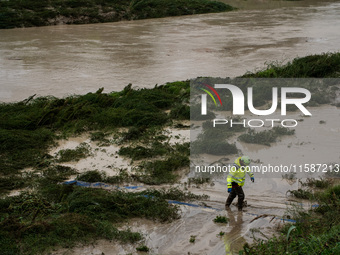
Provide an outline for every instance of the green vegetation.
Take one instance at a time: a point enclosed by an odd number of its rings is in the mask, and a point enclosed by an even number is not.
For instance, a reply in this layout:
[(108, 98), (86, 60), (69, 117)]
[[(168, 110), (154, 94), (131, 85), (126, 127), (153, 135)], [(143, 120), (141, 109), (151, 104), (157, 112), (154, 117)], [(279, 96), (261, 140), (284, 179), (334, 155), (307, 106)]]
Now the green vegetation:
[(163, 188), (158, 190), (154, 189), (149, 189), (145, 191), (141, 192), (141, 194), (154, 197), (157, 197), (161, 199), (173, 200), (182, 201), (189, 201), (206, 199), (209, 197), (206, 195), (196, 195), (190, 192), (184, 192), (177, 188), (171, 188), (167, 190)]
[(117, 184), (126, 183), (134, 180), (134, 177), (128, 174), (126, 169), (116, 169), (118, 173), (118, 175), (112, 176), (107, 176), (105, 172), (104, 171), (92, 170), (84, 172), (81, 174), (77, 176), (77, 180), (87, 182), (101, 182), (111, 184)]
[(191, 1), (183, 0), (174, 0), (170, 1), (164, 0), (143, 0), (135, 2), (132, 7), (132, 12), (136, 19), (155, 18), (159, 18), (169, 16), (189, 15), (194, 14), (210, 13), (219, 12), (232, 11), (234, 8), (221, 2), (216, 1), (202, 0), (189, 0)]
[[(296, 58), (286, 64), (282, 64), (275, 62), (267, 65), (266, 69), (251, 73), (247, 73), (240, 77), (233, 80), (234, 83), (238, 85), (245, 94), (247, 93), (247, 87), (253, 87), (253, 101), (254, 107), (264, 106), (267, 104), (271, 105), (272, 95), (272, 89), (273, 85), (270, 79), (265, 79), (261, 80), (261, 83), (254, 80), (243, 80), (238, 78), (305, 78), (307, 79), (282, 79), (276, 88), (294, 86), (307, 88), (312, 94), (310, 101), (305, 106), (316, 106), (326, 104), (335, 103), (335, 99), (336, 95), (335, 91), (340, 90), (336, 85), (340, 82), (333, 80), (327, 80), (322, 81), (317, 79), (312, 80), (307, 78), (340, 78), (340, 53), (325, 53), (317, 55), (312, 55), (300, 58)], [(224, 93), (222, 99), (224, 103), (220, 110), (232, 110), (232, 100), (225, 100), (224, 97), (230, 97), (232, 93)], [(293, 111), (297, 110), (297, 107), (288, 104), (287, 111)], [(292, 93), (292, 96), (298, 97), (302, 95)]]
[(302, 199), (309, 199), (313, 198), (313, 194), (309, 191), (307, 190), (299, 189), (297, 190), (289, 190), (288, 192), (294, 196), (294, 197)]
[(190, 110), (190, 119), (193, 120), (203, 120), (212, 119), (216, 117), (216, 116), (213, 112), (209, 111), (207, 111), (207, 115), (201, 115), (201, 106), (199, 105), (191, 105)]
[(232, 11), (234, 8), (224, 3), (215, 1), (205, 0), (173, 0), (169, 1), (163, 0), (77, 0), (53, 0), (47, 1), (27, 0), (23, 1), (19, 0), (11, 0), (9, 1), (0, 1), (0, 29), (7, 28), (22, 27), (41, 26), (61, 24), (82, 24), (106, 22), (113, 22), (123, 20), (131, 20), (151, 18), (158, 18), (170, 16), (175, 16), (208, 13)]
[[(0, 244), (3, 254), (41, 254), (49, 251), (57, 245), (71, 247), (79, 242), (87, 242), (98, 239), (118, 240), (142, 246), (142, 235), (128, 230), (118, 230), (119, 223), (136, 217), (165, 222), (179, 218), (178, 208), (169, 204), (167, 200), (188, 201), (205, 198), (173, 188), (169, 189), (151, 189), (141, 192), (106, 191), (59, 184), (76, 173), (78, 180), (90, 182), (120, 183), (136, 181), (151, 184), (174, 183), (178, 178), (182, 168), (189, 169), (189, 143), (179, 144), (169, 144), (169, 137), (164, 134), (164, 127), (172, 126), (179, 121), (188, 118), (189, 81), (170, 83), (150, 89), (134, 89), (129, 85), (119, 92), (103, 93), (103, 89), (80, 96), (72, 96), (61, 99), (49, 97), (30, 98), (21, 102), (5, 104), (0, 104), (0, 119), (7, 120), (0, 122), (0, 194), (3, 195), (12, 190), (28, 188), (27, 191), (18, 196), (0, 198)], [(320, 206), (309, 212), (297, 212), (295, 229), (288, 226), (283, 228), (283, 237), (260, 242), (252, 247), (245, 245), (244, 254), (268, 254), (295, 253), (306, 254), (310, 251), (316, 250), (316, 254), (339, 254), (338, 238), (340, 233), (339, 222), (339, 186), (330, 187), (327, 180), (309, 179), (306, 184), (309, 188), (329, 188), (322, 193), (309, 193), (305, 190), (290, 191), (294, 196), (317, 200)], [(103, 172), (95, 170), (80, 174), (74, 169), (56, 164), (85, 157), (91, 152), (86, 146), (81, 146), (75, 150), (61, 150), (57, 156), (57, 160), (47, 153), (49, 148), (56, 144), (58, 139), (80, 134), (84, 132), (90, 132), (91, 140), (104, 145), (115, 143), (122, 146), (118, 153), (133, 160), (140, 160), (131, 175), (124, 169), (115, 169), (120, 173), (116, 176), (108, 176)], [(228, 143), (229, 139), (246, 130), (239, 125), (235, 128), (216, 127), (219, 131), (216, 138), (206, 122), (197, 142), (199, 146), (192, 144), (193, 150), (199, 153), (212, 153), (233, 154), (238, 152), (235, 144)], [(241, 140), (265, 144), (269, 144), (282, 135), (291, 135), (295, 131), (278, 127), (271, 130), (257, 133), (249, 132), (240, 136)], [(329, 95), (335, 91), (335, 84), (325, 85), (311, 84), (311, 89), (315, 92), (312, 103), (316, 105), (330, 102)], [(326, 66), (325, 58), (331, 61), (337, 54), (325, 54), (311, 58), (313, 64), (319, 57), (320, 65)], [(260, 90), (265, 101), (259, 95), (257, 105), (266, 104), (271, 98), (271, 94)], [(199, 108), (195, 107), (191, 115), (199, 118)], [(202, 178), (190, 182), (202, 183), (209, 180)], [(217, 216), (216, 221), (227, 221), (224, 216)], [(337, 72), (330, 70), (328, 76), (336, 76)], [(314, 73), (306, 72), (309, 76)]]
[(278, 63), (273, 63), (269, 64), (265, 70), (259, 71), (255, 73), (248, 73), (241, 77), (248, 78), (312, 78), (340, 78), (340, 53), (324, 53), (317, 55), (310, 55), (305, 57), (297, 58), (291, 61), (286, 64), (282, 65)]
[(162, 134), (162, 130), (159, 129), (159, 126), (153, 126), (149, 127), (143, 126), (140, 127), (136, 126), (132, 126), (125, 132), (115, 134), (118, 136), (117, 139), (117, 144), (123, 144), (127, 142), (139, 142), (143, 143), (148, 144), (150, 143), (150, 139), (153, 139), (160, 142), (164, 141), (169, 138), (166, 135)]
[(219, 215), (217, 216), (216, 217), (213, 221), (216, 223), (228, 223), (229, 221), (229, 219), (228, 218), (224, 216)]
[(50, 183), (39, 188), (40, 192), (24, 193), (17, 196), (0, 199), (0, 239), (2, 250), (8, 252), (3, 254), (40, 254), (57, 245), (65, 247), (71, 247), (77, 242), (84, 243), (97, 238), (112, 239), (133, 243), (142, 239), (141, 234), (128, 231), (119, 231), (114, 225), (129, 218), (142, 217), (163, 222), (179, 218), (176, 207), (171, 205), (163, 199), (156, 196), (147, 197), (138, 193), (129, 193), (120, 191), (108, 192), (103, 190), (60, 185)]
[[(158, 141), (156, 136), (152, 138), (148, 138), (148, 140), (155, 139), (155, 141), (151, 143), (148, 141), (149, 147), (139, 146), (141, 145), (130, 147), (121, 147), (118, 153), (121, 155), (128, 156), (133, 159), (137, 160), (142, 159), (147, 159), (139, 163), (137, 167), (137, 174), (133, 176), (134, 179), (150, 185), (156, 185), (166, 183), (174, 183), (178, 179), (178, 175), (176, 172), (181, 169), (189, 166), (190, 144), (186, 143), (180, 144), (176, 143), (172, 145), (168, 142), (162, 143)], [(159, 139), (160, 140), (164, 139), (161, 135)]]
[[(195, 195), (189, 192), (184, 192), (176, 188), (156, 190), (152, 189), (141, 192), (131, 193), (118, 190), (110, 191), (57, 184), (68, 176), (75, 173), (70, 167), (55, 166), (43, 171), (42, 175), (35, 180), (35, 191), (22, 193), (18, 196), (6, 197), (0, 200), (0, 244), (5, 254), (41, 254), (58, 245), (67, 248), (74, 246), (77, 242), (86, 243), (96, 239), (118, 240), (122, 242), (138, 243), (142, 238), (141, 234), (132, 232), (128, 230), (117, 230), (118, 224), (128, 219), (138, 217), (164, 222), (171, 221), (179, 217), (178, 208), (169, 204), (167, 200), (189, 201), (207, 197)], [(98, 181), (105, 177), (97, 171), (93, 171), (78, 175), (87, 181)]]
[(122, 156), (126, 156), (132, 159), (133, 160), (137, 160), (155, 157), (158, 156), (164, 156), (164, 155), (176, 152), (177, 147), (179, 147), (183, 145), (175, 144), (177, 145), (172, 145), (167, 142), (168, 143), (163, 143), (159, 141), (155, 140), (150, 143), (146, 146), (145, 147), (140, 145), (135, 146), (121, 147), (118, 152), (118, 154)]
[[(171, 118), (181, 120), (190, 120), (190, 106), (186, 105), (179, 105), (177, 106), (176, 106), (171, 110), (170, 115)], [(181, 126), (178, 127), (181, 128)], [(180, 123), (179, 125), (181, 125)], [(182, 127), (183, 129), (183, 126)]]
[(287, 173), (283, 175), (282, 174), (282, 179), (287, 180), (287, 182), (291, 183), (295, 183), (296, 179), (297, 181), (296, 173), (294, 172), (290, 172), (288, 173)]
[(257, 254), (255, 255), (268, 254), (339, 254), (340, 250), (339, 242), (340, 230), (340, 214), (338, 213), (340, 209), (340, 185), (329, 188), (322, 193), (318, 193), (314, 196), (319, 205), (318, 207), (309, 211), (296, 210), (294, 218), (297, 221), (294, 225), (290, 224), (286, 224), (281, 231), (281, 236), (272, 238), (268, 240), (258, 240), (254, 245), (250, 246), (246, 244), (240, 254)]
[(201, 185), (199, 184), (210, 183), (212, 182), (210, 175), (209, 177), (198, 177), (188, 178), (188, 185), (190, 186), (192, 184)]
[(195, 235), (191, 235), (189, 241), (191, 243), (195, 243), (196, 239), (196, 236)]
[(23, 171), (16, 174), (4, 176), (5, 177), (0, 177), (0, 194), (2, 195), (8, 193), (9, 191), (24, 188), (26, 187), (31, 188), (37, 188), (37, 184), (40, 189), (44, 189), (45, 186), (66, 180), (68, 177), (77, 173), (75, 170), (69, 167), (57, 165), (50, 164), (41, 170)]
[(216, 127), (212, 127), (212, 123), (208, 121), (202, 124), (203, 130), (198, 136), (196, 140), (191, 143), (191, 153), (196, 154), (206, 153), (213, 155), (222, 155), (235, 154), (238, 152), (237, 148), (235, 144), (231, 144), (227, 142), (228, 138), (232, 137), (237, 132), (243, 131), (246, 129), (242, 127), (229, 128), (222, 125), (216, 125)]
[(149, 250), (149, 248), (145, 245), (144, 245), (137, 247), (136, 250), (142, 252), (148, 252)]
[[(33, 129), (29, 127), (29, 123), (25, 123), (21, 118), (23, 114), (22, 111), (23, 108), (19, 105), (15, 111), (11, 111), (10, 105), (0, 104), (0, 119), (7, 119), (7, 121), (0, 124), (0, 168), (1, 174), (6, 175), (15, 174), (20, 169), (37, 166), (47, 159), (46, 151), (49, 146), (53, 145), (55, 137), (56, 137), (52, 131), (46, 128), (39, 128)], [(11, 117), (7, 117), (7, 115), (11, 115), (11, 113), (17, 114)], [(32, 114), (27, 112), (28, 118), (30, 118)], [(21, 124), (18, 122), (24, 122)]]
[(197, 140), (199, 141), (194, 141), (192, 144), (192, 153), (198, 154), (205, 153), (213, 155), (226, 155), (235, 154), (238, 152), (237, 148), (235, 144), (231, 144), (225, 141), (220, 141), (212, 140), (204, 141)]
[[(116, 133), (119, 137), (121, 143), (139, 139), (149, 141), (151, 137), (157, 141), (162, 141), (166, 139), (165, 135), (159, 134), (155, 131), (166, 124), (171, 125), (172, 121), (177, 120), (165, 112), (177, 108), (179, 104), (186, 104), (189, 96), (189, 81), (170, 83), (150, 89), (131, 89), (131, 83), (120, 92), (102, 93), (103, 88), (94, 93), (90, 93), (80, 96), (72, 96), (61, 99), (49, 97), (30, 98), (21, 102), (14, 103), (0, 104), (0, 119), (6, 119), (6, 122), (1, 122), (0, 127), (0, 192), (7, 190), (25, 187), (26, 181), (19, 172), (23, 169), (30, 167), (42, 169), (52, 163), (52, 157), (46, 153), (48, 148), (55, 144), (58, 139), (92, 130), (91, 139), (104, 142), (109, 130), (114, 130), (121, 127), (129, 127), (128, 131), (122, 134)], [(173, 151), (166, 158), (155, 163), (145, 163), (143, 167), (149, 172), (161, 176), (163, 171), (170, 175), (169, 182), (175, 181), (176, 176), (169, 172), (188, 165), (189, 145), (177, 145), (170, 148), (164, 147)], [(80, 159), (89, 155), (89, 149), (84, 145), (74, 150), (64, 150), (60, 151), (57, 158), (57, 162), (63, 162)], [(175, 163), (172, 169), (166, 170), (166, 164), (161, 162)], [(155, 143), (153, 149), (163, 146)], [(166, 174), (161, 182), (167, 182)], [(175, 158), (178, 153), (182, 153), (181, 157)], [(116, 181), (120, 181), (119, 177)]]
[(77, 180), (87, 182), (105, 182), (107, 181), (107, 177), (105, 172), (103, 171), (101, 172), (97, 170), (92, 170), (84, 172), (77, 176)]
[(109, 146), (112, 142), (111, 140), (106, 137), (110, 134), (102, 131), (95, 131), (97, 132), (92, 132), (90, 133), (90, 137), (91, 141), (96, 141), (100, 147), (105, 146)]
[(187, 151), (185, 155), (180, 154), (176, 154), (170, 155), (167, 159), (161, 160), (149, 161), (145, 161), (139, 165), (140, 170), (142, 173), (138, 178), (141, 182), (152, 185), (156, 185), (164, 183), (174, 183), (178, 177), (175, 171), (176, 171), (184, 167), (188, 167), (190, 162), (189, 159), (189, 146), (187, 146)]
[(85, 143), (82, 143), (74, 149), (68, 149), (60, 150), (57, 154), (57, 162), (61, 163), (63, 162), (78, 161), (83, 158), (85, 158), (91, 155), (90, 151), (90, 147), (89, 145)]
[(308, 187), (308, 189), (303, 189), (299, 188), (298, 190), (289, 190), (288, 193), (289, 193), (295, 197), (297, 198), (306, 199), (314, 199), (315, 194), (312, 193), (312, 188), (323, 189), (329, 188), (332, 184), (333, 181), (329, 179), (324, 179), (320, 178), (319, 180), (314, 178), (307, 178), (305, 182), (302, 182), (300, 179), (299, 182), (302, 187)]
[(256, 133), (253, 129), (249, 129), (247, 133), (245, 134), (240, 135), (238, 139), (243, 142), (257, 144), (261, 144), (265, 145), (270, 146), (270, 143), (276, 142), (278, 137), (280, 136), (287, 135), (293, 135), (295, 132), (295, 130), (291, 130), (287, 128), (281, 127), (275, 127), (270, 130), (261, 131)]
[(304, 182), (300, 184), (303, 186), (307, 186), (311, 188), (316, 188), (323, 189), (327, 188), (332, 185), (332, 180), (328, 179), (326, 179), (320, 178), (319, 180), (314, 178), (306, 178), (308, 179)]

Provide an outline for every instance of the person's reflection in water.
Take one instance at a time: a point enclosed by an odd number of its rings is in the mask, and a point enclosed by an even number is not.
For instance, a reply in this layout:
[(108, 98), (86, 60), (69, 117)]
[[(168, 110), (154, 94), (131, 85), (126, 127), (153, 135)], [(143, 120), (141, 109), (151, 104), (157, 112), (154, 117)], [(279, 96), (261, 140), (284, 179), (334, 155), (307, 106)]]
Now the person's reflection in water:
[[(239, 250), (241, 250), (243, 245), (245, 242), (245, 240), (242, 235), (243, 219), (243, 213), (241, 212), (232, 212), (231, 210), (227, 210), (227, 212), (229, 220), (229, 225), (228, 229), (225, 234), (223, 238), (225, 244), (225, 248), (226, 252), (227, 255), (238, 254)], [(235, 219), (236, 216), (236, 221)]]

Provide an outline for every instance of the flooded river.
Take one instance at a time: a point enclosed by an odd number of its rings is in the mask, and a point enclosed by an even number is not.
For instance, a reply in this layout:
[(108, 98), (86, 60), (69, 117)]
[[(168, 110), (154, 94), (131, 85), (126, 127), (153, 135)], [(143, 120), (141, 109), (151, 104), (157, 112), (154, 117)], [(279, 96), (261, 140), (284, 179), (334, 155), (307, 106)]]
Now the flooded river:
[[(156, 84), (205, 76), (235, 76), (264, 67), (266, 62), (278, 61), (284, 62), (298, 56), (340, 50), (340, 3), (335, 2), (289, 1), (240, 1), (234, 0), (229, 3), (241, 9), (233, 12), (126, 22), (0, 30), (0, 101), (6, 102), (22, 100), (34, 94), (43, 95), (65, 96), (71, 94), (83, 94), (104, 87), (106, 92), (121, 89), (129, 83), (141, 87), (152, 87)], [(251, 242), (255, 230), (271, 237), (287, 210), (287, 205), (292, 202), (285, 192), (298, 188), (298, 182), (290, 183), (280, 178), (261, 178), (256, 175), (256, 182), (251, 184), (248, 179), (244, 188), (248, 205), (244, 213), (238, 213), (235, 206), (229, 213), (223, 210), (227, 194), (225, 176), (215, 180), (214, 185), (186, 186), (187, 176), (177, 185), (196, 194), (206, 194), (211, 197), (200, 207), (180, 206), (182, 218), (167, 225), (139, 219), (131, 222), (125, 227), (145, 234), (145, 244), (156, 254), (237, 254), (245, 242)], [(338, 119), (339, 113), (337, 108), (329, 106), (316, 109), (313, 119), (306, 119), (297, 127), (295, 136), (286, 137), (271, 147), (252, 145), (237, 142), (237, 147), (252, 158), (267, 163), (281, 162), (286, 163), (296, 158), (306, 163), (330, 163), (339, 159), (339, 144), (333, 137), (339, 137)], [(71, 249), (60, 249), (52, 254), (117, 254), (136, 253), (134, 246), (117, 244), (101, 240), (94, 245), (82, 246)], [(92, 169), (100, 169), (112, 176), (112, 156), (118, 149), (113, 147), (106, 150), (99, 150), (91, 157), (70, 165), (80, 172)], [(50, 152), (54, 154), (57, 150), (76, 146), (82, 142), (89, 142), (89, 138), (85, 136), (73, 140), (63, 141)], [(217, 224), (212, 221), (218, 215), (229, 217), (229, 224)], [(129, 163), (123, 160), (116, 159), (117, 168)], [(189, 241), (191, 236), (195, 237), (195, 244)], [(260, 215), (271, 215), (267, 217), (256, 218)], [(231, 155), (229, 162), (233, 160), (236, 155)], [(188, 139), (188, 129), (184, 135)], [(323, 162), (316, 161), (322, 158)]]
[(6, 102), (22, 100), (33, 94), (63, 96), (71, 94), (83, 94), (104, 87), (106, 92), (120, 90), (129, 83), (141, 87), (152, 87), (156, 84), (204, 76), (233, 77), (255, 69), (264, 67), (264, 63), (276, 60), (283, 62), (298, 56), (340, 50), (340, 3), (330, 2), (297, 1), (292, 2), (278, 1), (269, 2), (257, 1), (242, 1), (232, 0), (231, 4), (238, 6), (241, 10), (225, 13), (112, 23), (84, 25), (66, 25), (47, 27), (0, 30), (0, 101)]

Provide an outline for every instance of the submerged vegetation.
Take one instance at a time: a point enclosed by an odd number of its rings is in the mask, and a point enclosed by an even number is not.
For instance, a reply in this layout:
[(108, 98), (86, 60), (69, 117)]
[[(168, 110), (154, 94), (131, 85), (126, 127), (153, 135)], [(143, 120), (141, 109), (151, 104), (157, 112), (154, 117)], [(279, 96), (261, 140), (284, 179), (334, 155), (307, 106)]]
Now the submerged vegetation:
[[(0, 119), (6, 119), (0, 125), (0, 160), (1, 182), (11, 177), (19, 179), (20, 170), (30, 167), (42, 167), (50, 161), (51, 156), (47, 152), (47, 148), (56, 143), (57, 139), (67, 136), (80, 134), (87, 131), (112, 130), (122, 127), (129, 127), (128, 131), (121, 136), (121, 143), (136, 139), (143, 139), (148, 140), (152, 137), (162, 141), (167, 138), (154, 132), (166, 124), (170, 125), (176, 118), (169, 115), (167, 111), (177, 108), (178, 104), (186, 104), (189, 96), (189, 81), (170, 83), (150, 89), (132, 89), (131, 84), (127, 86), (120, 92), (102, 93), (102, 89), (96, 92), (80, 96), (72, 96), (61, 99), (50, 97), (31, 98), (17, 103), (0, 104)], [(173, 170), (188, 163), (188, 145), (177, 145), (173, 147), (155, 143), (150, 147), (156, 149), (161, 147), (169, 153), (165, 159), (161, 159), (153, 166), (146, 161), (143, 168), (149, 172), (157, 175), (167, 163), (160, 164), (164, 161), (173, 163)], [(73, 150), (62, 150), (57, 156), (57, 161), (62, 162), (79, 159), (90, 154), (89, 149), (85, 145)], [(138, 153), (133, 147), (124, 147), (126, 153), (132, 150), (136, 152), (130, 157), (145, 158), (147, 150), (141, 151), (145, 154)], [(105, 133), (92, 132), (91, 139), (96, 140), (100, 139), (105, 142)], [(25, 186), (19, 183), (11, 186), (15, 188)], [(182, 157), (176, 158), (177, 153), (182, 153)], [(124, 148), (120, 151), (124, 155)], [(171, 181), (176, 177), (172, 176)]]
[(139, 0), (82, 0), (53, 0), (47, 1), (27, 0), (23, 1), (19, 0), (11, 0), (9, 1), (0, 1), (0, 29), (7, 28), (22, 27), (41, 26), (63, 24), (82, 24), (108, 22), (113, 22), (123, 20), (133, 20), (151, 18), (158, 18), (172, 16), (188, 15), (205, 13), (224, 12), (233, 10), (234, 8), (222, 2), (207, 0)]
[[(201, 198), (188, 192), (182, 192), (178, 189), (162, 190), (149, 190), (131, 193), (119, 190), (109, 191), (60, 184), (71, 176), (78, 174), (76, 179), (89, 182), (124, 183), (132, 181), (138, 181), (152, 184), (169, 183), (175, 182), (178, 177), (176, 171), (189, 165), (189, 143), (169, 143), (169, 137), (162, 133), (164, 126), (171, 126), (174, 121), (186, 119), (190, 116), (178, 106), (187, 104), (189, 96), (189, 81), (170, 83), (150, 89), (132, 89), (130, 84), (120, 92), (102, 93), (103, 89), (81, 96), (73, 96), (61, 99), (50, 97), (30, 98), (21, 102), (5, 104), (0, 104), (0, 118), (7, 121), (0, 124), (0, 191), (2, 195), (14, 189), (26, 189), (19, 195), (0, 199), (0, 244), (3, 254), (41, 254), (56, 246), (71, 247), (78, 243), (87, 243), (92, 240), (101, 239), (116, 240), (141, 245), (142, 234), (118, 229), (120, 223), (131, 218), (137, 217), (165, 222), (179, 218), (178, 207), (168, 204), (167, 199), (186, 201)], [(82, 144), (74, 149), (61, 150), (53, 156), (48, 154), (48, 149), (57, 143), (59, 139), (89, 131), (92, 141), (98, 142), (99, 146), (107, 146), (113, 143), (122, 145), (119, 155), (136, 160), (140, 160), (137, 173), (131, 175), (124, 169), (117, 169), (118, 176), (108, 176), (103, 172), (95, 170), (80, 173), (69, 167), (57, 165), (62, 162), (76, 161), (92, 154), (88, 144)]]
[[(189, 97), (190, 93), (189, 81), (170, 83), (150, 89), (134, 89), (129, 85), (119, 92), (103, 93), (103, 89), (84, 95), (61, 98), (49, 97), (29, 98), (21, 102), (0, 104), (0, 119), (5, 121), (0, 121), (0, 194), (4, 195), (13, 190), (23, 189), (20, 195), (0, 198), (0, 238), (1, 254), (40, 254), (48, 252), (57, 246), (68, 247), (98, 239), (116, 240), (135, 244), (138, 251), (147, 250), (141, 234), (122, 229), (121, 224), (132, 218), (138, 217), (163, 222), (173, 221), (179, 217), (178, 207), (169, 204), (168, 200), (188, 201), (206, 198), (176, 188), (162, 189), (148, 189), (142, 192), (124, 192), (118, 189), (109, 191), (60, 184), (72, 176), (77, 176), (77, 180), (89, 182), (103, 182), (113, 184), (140, 182), (152, 185), (167, 183), (175, 183), (183, 172), (189, 169), (190, 143), (174, 143), (163, 131), (169, 127), (180, 126), (180, 121), (190, 119)], [(243, 254), (306, 253), (313, 249), (318, 254), (339, 254), (339, 246), (337, 242), (339, 235), (339, 186), (329, 187), (327, 180), (309, 180), (305, 185), (309, 187), (329, 188), (322, 193), (315, 193), (311, 195), (298, 191), (290, 192), (296, 196), (303, 195), (309, 199), (316, 199), (320, 206), (309, 212), (297, 212), (295, 229), (288, 226), (284, 228), (282, 237), (260, 242), (253, 246), (245, 245)], [(132, 172), (116, 168), (117, 176), (108, 176), (100, 169), (79, 173), (73, 168), (60, 165), (58, 163), (73, 161), (90, 155), (91, 151), (85, 144), (73, 150), (62, 150), (54, 156), (48, 155), (48, 149), (57, 143), (58, 139), (80, 134), (88, 131), (91, 140), (102, 146), (119, 145), (118, 155), (132, 160), (134, 164)], [(198, 153), (225, 154), (239, 153), (235, 143), (231, 143), (229, 139), (239, 137), (242, 141), (269, 144), (282, 135), (292, 135), (295, 131), (277, 127), (271, 130), (257, 133), (247, 130), (239, 125), (232, 129), (228, 129), (218, 126), (218, 135), (212, 133), (209, 122), (204, 122), (203, 131), (198, 137), (198, 146), (191, 144), (193, 151)], [(314, 83), (315, 103), (330, 103), (321, 96), (323, 90), (330, 93), (335, 88), (318, 87)], [(319, 55), (320, 66), (328, 67), (324, 62), (325, 58), (334, 59), (331, 54)], [(201, 120), (197, 106), (190, 115), (196, 120)], [(210, 180), (202, 178), (188, 182), (204, 183)], [(331, 71), (328, 76), (336, 76), (336, 72)], [(319, 63), (313, 56), (311, 63)], [(216, 221), (228, 221), (216, 217)], [(294, 60), (291, 64), (301, 63)]]
[(213, 128), (211, 122), (207, 121), (202, 124), (203, 131), (198, 135), (196, 140), (191, 143), (191, 153), (198, 154), (205, 153), (213, 155), (222, 155), (237, 154), (238, 150), (235, 144), (228, 142), (228, 138), (232, 137), (235, 133), (240, 132), (246, 129), (242, 127), (231, 128), (227, 128), (222, 125), (217, 125)]
[(1, 254), (40, 254), (47, 251), (54, 246), (71, 247), (77, 242), (85, 243), (91, 240), (101, 238), (111, 240), (134, 243), (142, 239), (141, 234), (125, 230), (118, 230), (116, 224), (130, 218), (137, 217), (146, 218), (163, 222), (178, 218), (177, 207), (171, 205), (163, 199), (156, 196), (147, 197), (137, 193), (131, 193), (119, 191), (110, 192), (103, 190), (51, 184), (47, 187), (49, 192), (53, 192), (52, 196), (46, 197), (44, 192), (22, 193), (18, 196), (0, 199), (0, 230), (0, 245), (2, 249)]
[(321, 189), (328, 188), (330, 185), (331, 187), (332, 181), (330, 179), (322, 178), (318, 179), (312, 178), (307, 178), (307, 180), (300, 185), (305, 186), (313, 188), (317, 188)]
[(293, 135), (295, 132), (295, 130), (291, 130), (287, 128), (281, 127), (274, 127), (270, 130), (268, 130), (257, 132), (256, 132), (252, 129), (248, 130), (248, 132), (239, 136), (239, 140), (243, 142), (257, 144), (261, 144), (265, 145), (270, 146), (270, 143), (276, 142), (278, 137), (280, 136), (287, 135)]
[(254, 245), (250, 246), (246, 244), (240, 254), (290, 254), (339, 254), (340, 252), (339, 238), (340, 234), (340, 216), (339, 212), (340, 208), (340, 184), (329, 188), (323, 192), (314, 194), (313, 198), (319, 205), (308, 211), (300, 210), (295, 211), (294, 219), (296, 220), (295, 225), (287, 224), (282, 228), (280, 236), (272, 238), (268, 240), (258, 240)]
[(163, 199), (171, 200), (184, 201), (189, 201), (206, 199), (209, 197), (205, 195), (196, 195), (190, 192), (184, 192), (177, 188), (171, 188), (167, 190), (163, 188), (161, 189), (151, 189), (141, 192), (141, 194), (142, 194), (153, 197), (157, 197)]
[(229, 219), (228, 218), (224, 216), (218, 215), (218, 217), (217, 215), (213, 221), (216, 223), (228, 223), (229, 221)]
[(156, 185), (164, 183), (174, 183), (179, 176), (175, 172), (181, 168), (188, 167), (190, 162), (189, 159), (189, 149), (188, 147), (185, 155), (179, 154), (175, 154), (171, 155), (167, 158), (165, 160), (145, 161), (139, 166), (140, 170), (144, 173), (138, 177), (139, 181), (147, 184)]

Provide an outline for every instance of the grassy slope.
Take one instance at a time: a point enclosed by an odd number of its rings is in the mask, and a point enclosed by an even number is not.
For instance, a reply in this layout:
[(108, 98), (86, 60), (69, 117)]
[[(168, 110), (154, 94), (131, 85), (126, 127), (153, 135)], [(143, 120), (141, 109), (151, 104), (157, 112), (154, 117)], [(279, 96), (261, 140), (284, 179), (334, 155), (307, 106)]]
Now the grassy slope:
[(105, 22), (111, 22), (123, 20), (129, 20), (175, 16), (206, 13), (230, 11), (234, 9), (230, 6), (221, 2), (206, 0), (51, 0), (47, 1), (29, 0), (22, 1), (20, 0), (11, 0), (9, 1), (0, 1), (0, 28), (28, 27), (35, 26), (43, 26), (63, 23), (70, 24), (81, 24)]

